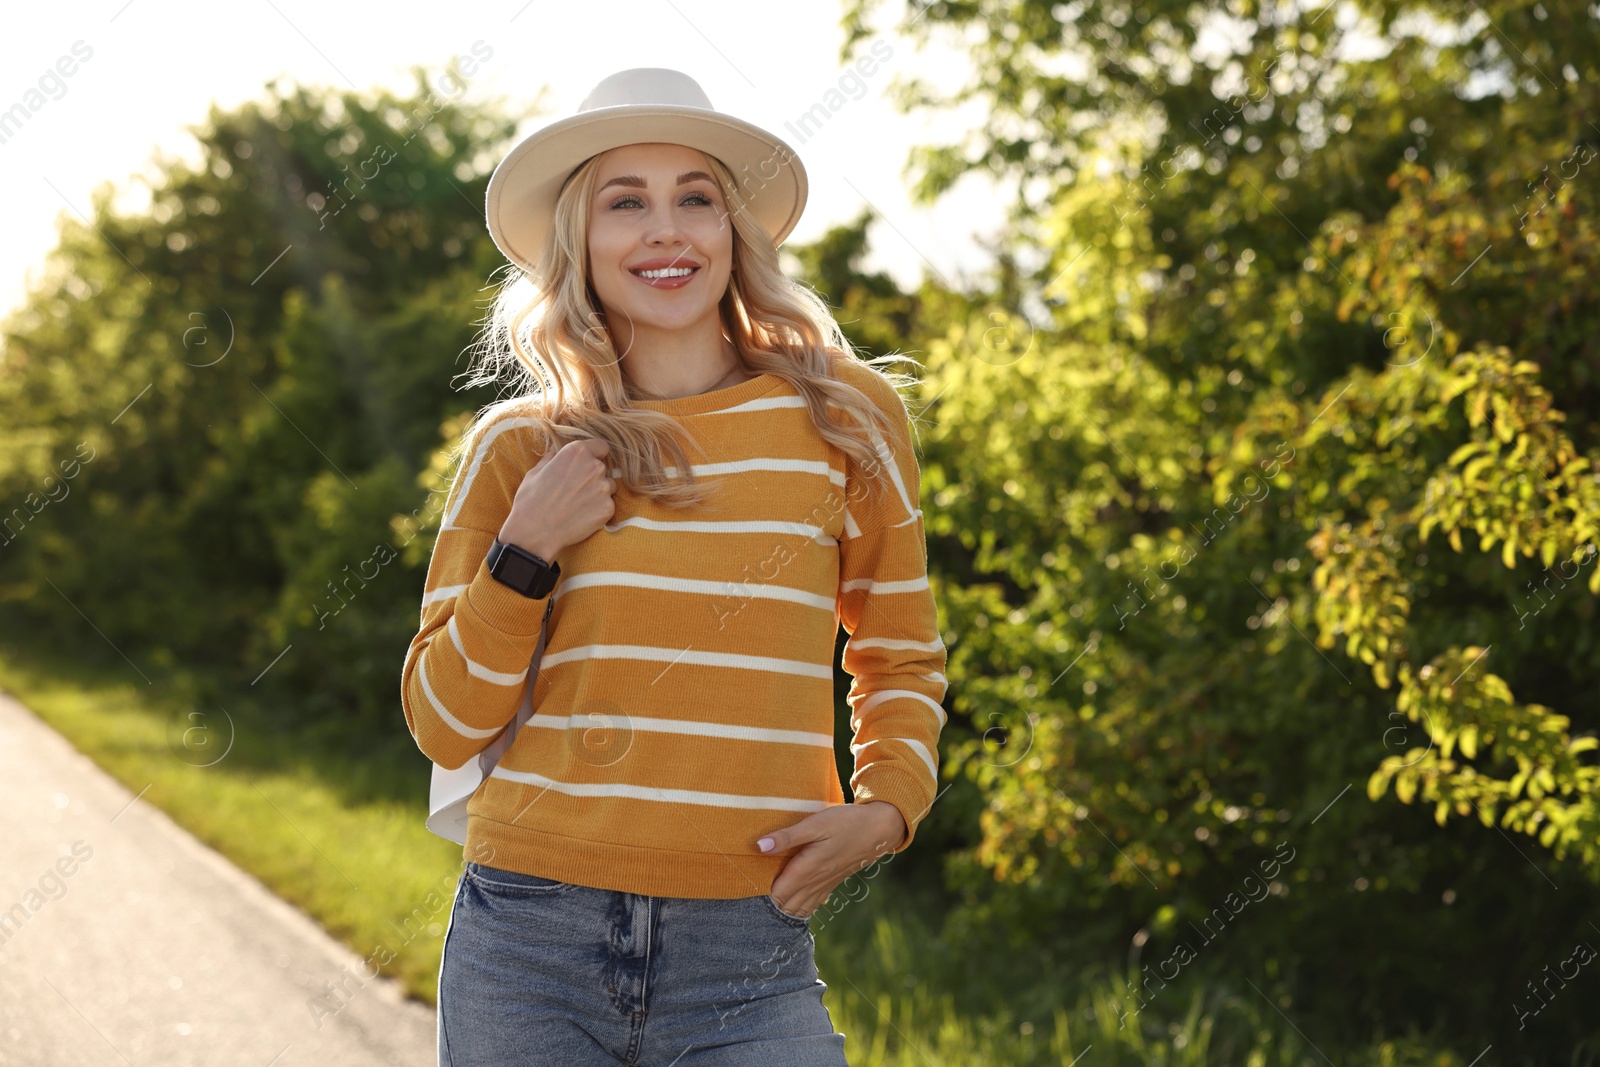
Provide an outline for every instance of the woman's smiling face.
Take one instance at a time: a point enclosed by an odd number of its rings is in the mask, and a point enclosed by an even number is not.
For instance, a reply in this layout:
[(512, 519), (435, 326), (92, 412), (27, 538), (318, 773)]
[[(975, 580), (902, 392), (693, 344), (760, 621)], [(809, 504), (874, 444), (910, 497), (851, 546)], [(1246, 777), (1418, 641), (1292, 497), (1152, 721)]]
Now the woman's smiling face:
[(591, 208), (587, 239), (591, 280), (606, 313), (608, 324), (618, 338), (641, 330), (679, 331), (719, 315), (718, 306), (728, 287), (732, 265), (733, 233), (722, 191), (703, 152), (680, 144), (646, 143), (613, 148), (602, 156)]

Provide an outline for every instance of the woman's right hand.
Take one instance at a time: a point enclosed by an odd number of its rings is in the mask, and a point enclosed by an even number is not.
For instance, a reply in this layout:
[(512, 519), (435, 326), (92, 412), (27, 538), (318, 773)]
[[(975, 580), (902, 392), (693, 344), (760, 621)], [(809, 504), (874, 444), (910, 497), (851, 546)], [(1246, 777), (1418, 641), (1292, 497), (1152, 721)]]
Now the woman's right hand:
[(609, 444), (596, 438), (571, 441), (544, 457), (524, 475), (497, 537), (504, 543), (515, 544), (552, 564), (560, 551), (587, 538), (614, 516), (615, 480), (609, 476)]

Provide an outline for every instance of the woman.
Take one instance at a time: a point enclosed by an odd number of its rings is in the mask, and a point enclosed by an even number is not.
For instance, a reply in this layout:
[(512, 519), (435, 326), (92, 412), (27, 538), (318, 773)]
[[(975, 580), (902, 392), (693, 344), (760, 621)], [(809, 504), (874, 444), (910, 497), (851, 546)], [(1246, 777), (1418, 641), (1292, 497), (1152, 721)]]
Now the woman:
[[(446, 935), (438, 987), (441, 1064), (844, 1064), (843, 1043), (823, 1003), (810, 918), (839, 883), (887, 852), (903, 851), (936, 796), (945, 658), (930, 586), (909, 419), (892, 377), (856, 358), (821, 299), (780, 272), (776, 250), (805, 206), (805, 170), (779, 138), (712, 109), (697, 83), (679, 72), (647, 67), (607, 77), (574, 115), (532, 134), (503, 159), (488, 187), (488, 225), (500, 249), (534, 281), (531, 301), (510, 285), (492, 317), (483, 381), (510, 367), (521, 379), (517, 397), (491, 406), (467, 433), (426, 579), (420, 629), (407, 652), (401, 687), (407, 724), (423, 753), (446, 768), (463, 766), (514, 718), (542, 630), (547, 642), (531, 694), (534, 713), (469, 803), (465, 864)], [(833, 650), (840, 622), (850, 634), (841, 661), (851, 676), (853, 803), (846, 803), (833, 756)]]

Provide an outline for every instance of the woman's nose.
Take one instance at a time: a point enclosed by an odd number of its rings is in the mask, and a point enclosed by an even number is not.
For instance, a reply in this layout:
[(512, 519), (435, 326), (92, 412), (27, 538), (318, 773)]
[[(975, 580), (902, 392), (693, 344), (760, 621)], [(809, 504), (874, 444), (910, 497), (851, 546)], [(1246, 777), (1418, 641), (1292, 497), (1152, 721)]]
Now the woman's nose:
[(662, 206), (650, 209), (645, 220), (646, 239), (648, 243), (657, 244), (667, 241), (681, 240), (682, 234), (676, 218), (671, 208)]

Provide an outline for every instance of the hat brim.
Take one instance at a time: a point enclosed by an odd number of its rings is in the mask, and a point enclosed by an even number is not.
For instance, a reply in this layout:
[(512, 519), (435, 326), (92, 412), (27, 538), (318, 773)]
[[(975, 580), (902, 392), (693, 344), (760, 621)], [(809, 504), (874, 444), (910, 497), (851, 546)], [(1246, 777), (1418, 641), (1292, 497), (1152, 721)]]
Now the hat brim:
[(628, 144), (661, 142), (686, 145), (718, 158), (733, 174), (743, 209), (780, 245), (799, 221), (808, 196), (806, 173), (798, 156), (785, 142), (755, 125), (705, 108), (669, 105), (633, 106), (594, 109), (551, 123), (523, 139), (506, 154), (491, 176), (486, 191), (486, 224), (496, 245), (509, 260), (531, 273), (545, 242), (561, 188), (572, 171), (593, 155)]

